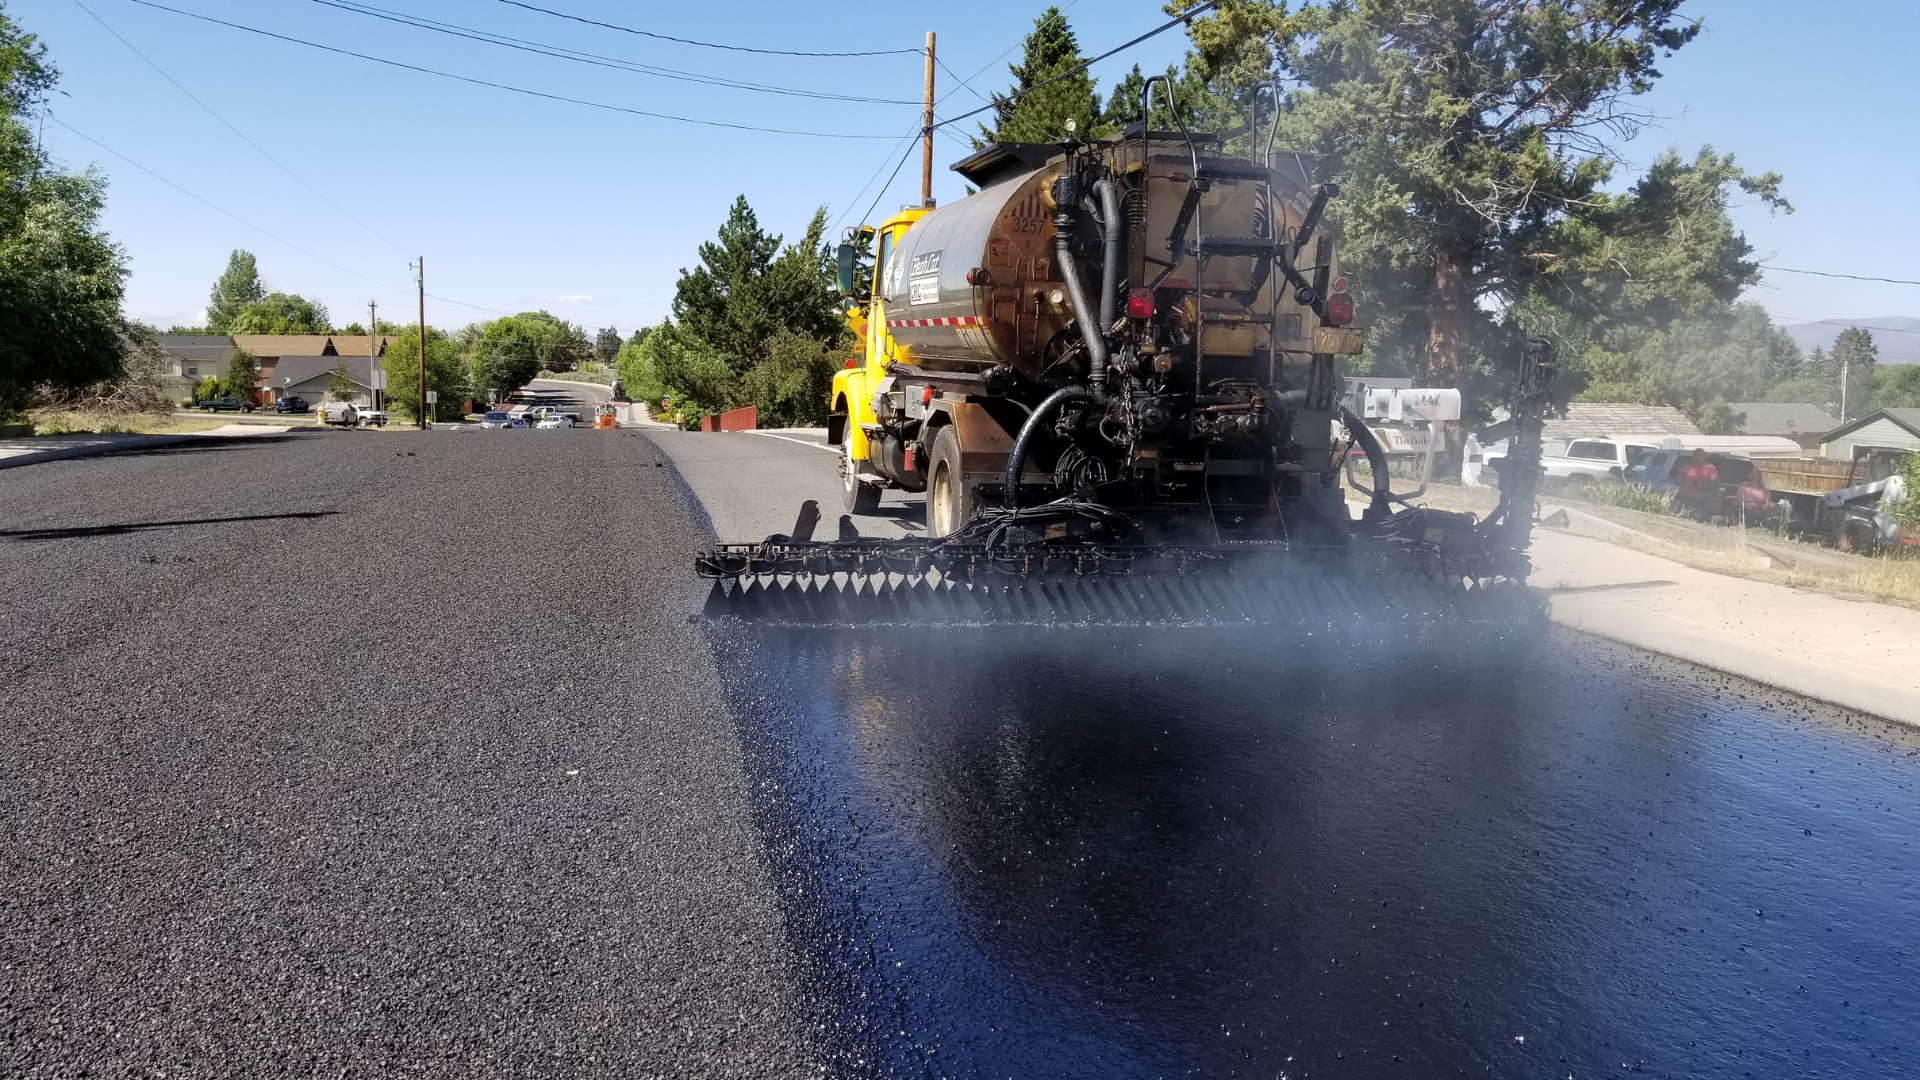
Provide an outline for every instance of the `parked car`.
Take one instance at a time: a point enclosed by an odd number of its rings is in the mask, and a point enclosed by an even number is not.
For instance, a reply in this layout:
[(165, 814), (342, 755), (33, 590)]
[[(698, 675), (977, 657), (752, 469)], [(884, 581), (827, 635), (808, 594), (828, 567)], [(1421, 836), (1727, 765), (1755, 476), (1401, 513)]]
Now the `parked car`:
[(359, 426), (360, 416), (358, 407), (349, 402), (325, 402), (320, 409), (320, 419), (323, 424), (352, 428)]
[(1568, 441), (1563, 449), (1543, 454), (1542, 463), (1549, 485), (1618, 481), (1626, 469), (1644, 453), (1657, 447), (1653, 442), (1637, 442), (1608, 438), (1581, 438)]
[(388, 421), (388, 416), (384, 410), (356, 407), (358, 415), (358, 421), (361, 426), (370, 426), (383, 427)]
[(539, 427), (541, 422), (549, 418), (558, 416), (566, 418), (569, 422), (567, 426), (572, 426), (582, 423), (582, 416), (577, 412), (550, 405), (541, 405), (530, 408), (522, 414), (525, 419)]
[(276, 401), (274, 407), (276, 413), (306, 413), (310, 411), (310, 405), (305, 399), (296, 395), (280, 396)]
[(563, 413), (554, 413), (539, 418), (535, 424), (536, 429), (549, 430), (576, 427), (573, 416)]
[(503, 411), (488, 411), (482, 418), (480, 428), (485, 429), (527, 428), (527, 422), (522, 418)]
[[(1708, 454), (1706, 459), (1715, 469), (1716, 481), (1697, 514), (1713, 521), (1761, 520), (1771, 511), (1772, 499), (1759, 472), (1749, 458), (1733, 454)], [(1679, 449), (1657, 449), (1643, 452), (1623, 472), (1623, 481), (1659, 494), (1673, 495), (1679, 491), (1677, 476), (1680, 469), (1692, 456), (1692, 452)]]
[(249, 401), (244, 401), (231, 397), (224, 397), (215, 399), (207, 399), (196, 401), (196, 407), (201, 410), (209, 412), (226, 411), (237, 411), (249, 413), (255, 410), (255, 405)]

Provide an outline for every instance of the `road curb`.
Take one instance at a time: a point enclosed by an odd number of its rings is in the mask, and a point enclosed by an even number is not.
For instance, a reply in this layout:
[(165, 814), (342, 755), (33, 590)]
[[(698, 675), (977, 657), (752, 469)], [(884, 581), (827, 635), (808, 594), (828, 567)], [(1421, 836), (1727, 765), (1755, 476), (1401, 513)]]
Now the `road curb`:
[(0, 458), (0, 470), (8, 469), (49, 462), (131, 451), (156, 449), (202, 441), (253, 441), (291, 437), (296, 433), (288, 432), (234, 435), (210, 435), (202, 433), (186, 433), (167, 435), (131, 436), (118, 441), (56, 447)]

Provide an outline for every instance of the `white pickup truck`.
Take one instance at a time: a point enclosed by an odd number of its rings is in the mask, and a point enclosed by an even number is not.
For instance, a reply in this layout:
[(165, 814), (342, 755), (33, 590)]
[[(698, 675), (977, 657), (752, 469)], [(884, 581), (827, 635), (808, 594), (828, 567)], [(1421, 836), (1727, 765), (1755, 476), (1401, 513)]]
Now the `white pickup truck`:
[[(1543, 445), (1542, 463), (1545, 486), (1560, 487), (1572, 484), (1618, 482), (1625, 470), (1644, 452), (1658, 448), (1658, 439), (1643, 442), (1599, 437), (1590, 437), (1561, 441), (1549, 441)], [(1498, 475), (1505, 465), (1505, 444), (1500, 444), (1498, 449), (1489, 448), (1486, 466)]]

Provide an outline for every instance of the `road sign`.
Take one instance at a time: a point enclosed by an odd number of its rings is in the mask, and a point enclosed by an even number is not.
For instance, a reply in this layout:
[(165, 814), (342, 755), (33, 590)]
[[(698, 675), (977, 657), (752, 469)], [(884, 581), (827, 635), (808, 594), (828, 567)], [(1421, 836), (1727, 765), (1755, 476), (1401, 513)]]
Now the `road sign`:
[(437, 404), (437, 391), (429, 389), (425, 393), (426, 403), (430, 405)]

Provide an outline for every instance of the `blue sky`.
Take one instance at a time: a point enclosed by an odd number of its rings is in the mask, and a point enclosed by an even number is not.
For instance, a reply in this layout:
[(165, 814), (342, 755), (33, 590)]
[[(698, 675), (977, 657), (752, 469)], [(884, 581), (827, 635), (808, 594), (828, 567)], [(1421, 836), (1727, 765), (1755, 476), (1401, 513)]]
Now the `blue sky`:
[[(129, 312), (163, 326), (196, 320), (231, 248), (254, 250), (270, 286), (323, 299), (340, 323), (364, 317), (368, 298), (380, 299), (382, 317), (413, 318), (410, 259), (427, 256), (429, 322), (444, 326), (541, 306), (583, 324), (632, 330), (664, 315), (675, 278), (742, 193), (772, 231), (797, 234), (816, 205), (852, 223), (872, 204), (918, 122), (918, 56), (788, 57), (702, 48), (566, 21), (500, 0), (356, 0), (352, 3), (708, 78), (882, 102), (770, 94), (561, 61), (398, 25), (334, 6), (345, 0), (152, 0), (174, 8), (444, 72), (642, 111), (749, 126), (866, 137), (818, 138), (687, 124), (531, 97), (394, 68), (191, 19), (128, 0), (8, 0), (10, 15), (46, 41), (63, 76), (44, 140), (71, 167), (98, 166), (111, 182), (106, 224), (130, 254)], [(1784, 0), (1692, 0), (1682, 11), (1707, 21), (1703, 37), (1663, 64), (1667, 77), (1640, 102), (1659, 119), (1625, 149), (1629, 174), (1668, 146), (1730, 150), (1750, 169), (1782, 171), (1794, 215), (1743, 206), (1735, 213), (1760, 253), (1781, 267), (1919, 280), (1920, 92), (1903, 55), (1920, 36), (1920, 3), (1831, 0), (1814, 8)], [(528, 0), (537, 6), (671, 36), (759, 48), (805, 51), (912, 50), (934, 29), (946, 68), (939, 80), (942, 117), (980, 106), (978, 93), (1006, 84), (1005, 55), (1046, 5), (1022, 0), (920, 3), (848, 1), (831, 7), (764, 0), (704, 5), (585, 0)], [(1777, 273), (1752, 294), (1782, 321), (1920, 314), (1920, 288)], [(1067, 9), (1086, 53), (1101, 52), (1165, 20), (1156, 3), (1085, 0)], [(1137, 61), (1151, 69), (1178, 58), (1186, 44), (1176, 30), (1095, 68), (1104, 85)], [(967, 153), (960, 139), (942, 134), (936, 153), (936, 197), (958, 198), (962, 188), (945, 166)], [(882, 210), (918, 197), (917, 151), (878, 200)], [(108, 27), (217, 113), (237, 135), (115, 37)]]

